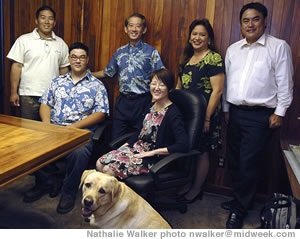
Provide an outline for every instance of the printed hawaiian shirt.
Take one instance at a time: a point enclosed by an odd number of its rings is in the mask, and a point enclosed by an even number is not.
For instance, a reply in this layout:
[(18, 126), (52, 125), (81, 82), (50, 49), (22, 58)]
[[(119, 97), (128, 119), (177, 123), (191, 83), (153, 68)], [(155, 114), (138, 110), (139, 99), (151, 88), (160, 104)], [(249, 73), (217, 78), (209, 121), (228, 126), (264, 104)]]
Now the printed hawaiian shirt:
[(142, 94), (150, 91), (149, 90), (150, 76), (152, 72), (159, 69), (164, 68), (163, 63), (157, 50), (153, 47), (142, 41), (141, 41), (134, 45), (136, 46), (131, 46), (128, 42), (128, 44), (119, 48), (113, 56), (109, 63), (105, 68), (104, 72), (107, 76), (112, 77), (118, 72), (119, 86), (119, 92), (126, 94), (131, 93)]
[[(101, 112), (109, 114), (109, 105), (107, 92), (103, 83), (91, 75), (89, 69), (87, 73), (78, 83), (74, 84), (70, 72), (64, 75), (61, 75), (52, 80), (50, 85), (39, 101), (41, 104), (45, 104), (51, 107), (51, 123), (61, 125), (69, 125), (81, 120), (96, 112)], [(95, 126), (89, 129), (93, 131), (95, 130)]]

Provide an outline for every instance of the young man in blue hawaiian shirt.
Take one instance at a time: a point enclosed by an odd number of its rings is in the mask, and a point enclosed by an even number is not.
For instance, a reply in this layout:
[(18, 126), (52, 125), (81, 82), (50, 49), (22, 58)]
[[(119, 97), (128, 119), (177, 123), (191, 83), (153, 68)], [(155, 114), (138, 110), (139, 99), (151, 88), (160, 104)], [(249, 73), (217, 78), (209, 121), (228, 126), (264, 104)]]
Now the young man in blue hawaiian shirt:
[(136, 129), (139, 121), (142, 120), (142, 113), (144, 110), (146, 105), (151, 102), (150, 90), (149, 86), (151, 73), (156, 70), (164, 68), (163, 63), (157, 50), (143, 41), (143, 37), (147, 30), (146, 20), (144, 16), (138, 13), (134, 13), (125, 20), (124, 30), (129, 39), (129, 43), (119, 48), (113, 56), (109, 63), (104, 70), (92, 73), (96, 78), (112, 77), (116, 74), (118, 74), (120, 96), (119, 94), (115, 105), (115, 109), (113, 121), (112, 140), (126, 133), (131, 129)]
[[(52, 80), (49, 87), (39, 100), (41, 104), (40, 111), (41, 120), (46, 123), (51, 123), (61, 125), (67, 127), (72, 127), (89, 130), (93, 133), (98, 123), (102, 121), (109, 112), (108, 97), (105, 87), (102, 82), (95, 78), (87, 68), (89, 59), (88, 54), (88, 47), (81, 43), (77, 42), (72, 44), (69, 49), (69, 59), (71, 66), (71, 71)], [(67, 163), (66, 174), (63, 182), (62, 193), (57, 209), (57, 213), (66, 213), (72, 210), (74, 206), (77, 192), (80, 181), (81, 175), (87, 167), (92, 152), (93, 142), (90, 142), (68, 154), (66, 158)], [(47, 166), (35, 173), (36, 179), (36, 186), (25, 193), (24, 202), (31, 202), (39, 199), (44, 194), (52, 190), (54, 180), (47, 173)]]

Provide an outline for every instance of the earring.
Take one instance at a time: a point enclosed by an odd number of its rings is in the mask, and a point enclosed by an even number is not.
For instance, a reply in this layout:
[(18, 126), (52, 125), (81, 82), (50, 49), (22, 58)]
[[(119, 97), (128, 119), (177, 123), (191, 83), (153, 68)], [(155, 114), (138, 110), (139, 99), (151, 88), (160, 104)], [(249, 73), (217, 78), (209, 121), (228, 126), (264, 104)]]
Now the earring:
[(189, 41), (190, 45), (192, 42), (190, 39)]

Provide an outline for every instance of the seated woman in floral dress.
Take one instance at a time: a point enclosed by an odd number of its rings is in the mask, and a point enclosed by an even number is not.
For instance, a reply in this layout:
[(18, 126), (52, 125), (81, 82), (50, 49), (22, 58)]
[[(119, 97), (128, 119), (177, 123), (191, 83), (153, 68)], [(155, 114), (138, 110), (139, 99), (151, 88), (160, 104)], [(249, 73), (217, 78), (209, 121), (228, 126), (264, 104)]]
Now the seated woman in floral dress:
[(174, 75), (166, 69), (161, 69), (153, 72), (151, 76), (150, 89), (153, 102), (146, 111), (144, 119), (141, 123), (140, 129), (123, 145), (119, 148), (104, 155), (97, 160), (96, 167), (98, 171), (118, 177), (120, 179), (124, 179), (130, 176), (148, 173), (150, 168), (164, 155), (176, 152), (186, 152), (188, 148), (187, 140), (187, 136), (181, 114), (175, 104), (174, 105), (168, 97), (168, 93), (174, 88)]

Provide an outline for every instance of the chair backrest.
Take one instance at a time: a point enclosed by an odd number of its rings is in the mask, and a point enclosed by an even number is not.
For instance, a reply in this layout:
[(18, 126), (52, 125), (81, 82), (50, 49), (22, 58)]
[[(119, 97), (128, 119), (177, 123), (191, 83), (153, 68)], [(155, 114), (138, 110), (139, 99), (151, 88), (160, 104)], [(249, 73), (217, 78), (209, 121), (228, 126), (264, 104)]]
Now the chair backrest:
[(207, 105), (206, 100), (203, 95), (196, 91), (186, 90), (173, 90), (169, 95), (170, 100), (178, 107), (182, 114), (189, 141), (189, 150), (198, 148), (198, 146), (200, 135), (201, 134), (205, 118), (206, 109)]
[[(111, 140), (111, 126), (112, 128), (111, 116), (106, 114), (105, 118), (102, 122), (98, 123), (98, 125), (92, 137), (92, 139), (94, 142), (93, 150), (92, 154), (92, 158), (89, 163), (89, 165), (91, 168), (95, 167), (95, 163), (98, 158), (102, 155), (110, 151), (112, 149), (109, 147), (109, 143)], [(102, 82), (107, 92), (108, 96), (110, 112), (112, 112), (111, 109), (111, 105), (107, 83), (106, 81), (102, 79), (97, 79), (101, 82)]]

